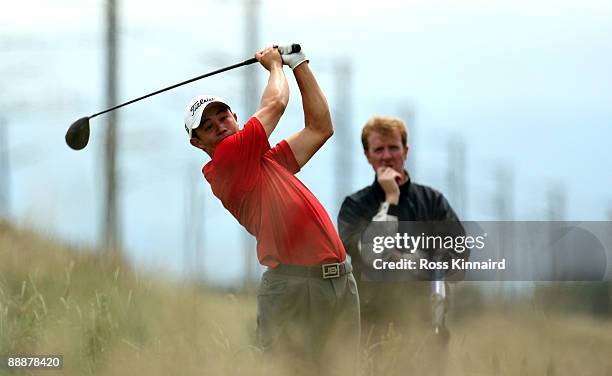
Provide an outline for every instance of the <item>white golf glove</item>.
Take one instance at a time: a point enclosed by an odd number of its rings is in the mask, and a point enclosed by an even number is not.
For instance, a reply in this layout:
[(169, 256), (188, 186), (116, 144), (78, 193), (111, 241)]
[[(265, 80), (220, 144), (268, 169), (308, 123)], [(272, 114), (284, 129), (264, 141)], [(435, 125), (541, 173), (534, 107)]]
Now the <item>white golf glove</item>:
[(286, 45), (282, 45), (277, 48), (281, 54), (282, 60), (284, 64), (289, 65), (292, 70), (301, 64), (309, 61), (301, 49), (299, 52), (292, 52), (293, 50), (292, 44), (288, 44)]

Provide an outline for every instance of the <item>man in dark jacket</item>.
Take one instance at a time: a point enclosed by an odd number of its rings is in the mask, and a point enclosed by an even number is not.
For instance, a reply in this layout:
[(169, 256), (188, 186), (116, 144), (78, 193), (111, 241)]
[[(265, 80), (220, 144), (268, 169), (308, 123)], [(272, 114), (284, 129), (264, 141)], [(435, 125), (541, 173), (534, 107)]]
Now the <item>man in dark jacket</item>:
[[(366, 158), (375, 171), (376, 176), (372, 185), (368, 186), (345, 198), (339, 214), (338, 227), (343, 244), (351, 260), (359, 286), (362, 318), (362, 340), (367, 348), (389, 339), (391, 329), (401, 336), (408, 337), (415, 333), (412, 322), (433, 323), (433, 330), (444, 343), (448, 342), (448, 333), (444, 323), (447, 306), (445, 277), (443, 273), (436, 276), (430, 274), (424, 275), (423, 271), (412, 273), (412, 281), (400, 280), (372, 281), (365, 277), (373, 269), (370, 258), (373, 253), (362, 250), (362, 234), (380, 221), (397, 234), (410, 221), (452, 221), (464, 232), (457, 216), (443, 195), (432, 188), (412, 182), (404, 167), (409, 151), (407, 128), (399, 118), (377, 116), (368, 121), (362, 130), (362, 142)], [(406, 258), (423, 257), (445, 259), (456, 257), (466, 258), (470, 251), (461, 255), (438, 253), (411, 253), (392, 248), (382, 256), (385, 260), (396, 261)], [(428, 325), (417, 325), (426, 328), (427, 335), (431, 333)], [(407, 333), (409, 326), (412, 333)]]

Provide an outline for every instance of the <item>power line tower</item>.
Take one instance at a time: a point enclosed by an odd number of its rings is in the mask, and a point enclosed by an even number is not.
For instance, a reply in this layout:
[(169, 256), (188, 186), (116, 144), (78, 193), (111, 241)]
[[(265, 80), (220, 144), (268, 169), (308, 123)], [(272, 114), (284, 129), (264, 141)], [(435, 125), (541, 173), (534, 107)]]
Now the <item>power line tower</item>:
[(353, 174), (353, 153), (351, 145), (351, 138), (352, 90), (353, 85), (352, 80), (353, 74), (351, 61), (346, 59), (337, 59), (333, 67), (336, 90), (334, 112), (334, 126), (335, 132), (334, 136), (335, 150), (335, 196), (336, 214), (344, 198), (352, 190)]
[(465, 219), (467, 215), (466, 210), (466, 146), (464, 140), (458, 137), (453, 137), (448, 143), (447, 148), (448, 152), (447, 175), (447, 186), (449, 190), (449, 198), (459, 217)]
[(514, 221), (514, 175), (512, 169), (507, 166), (500, 165), (495, 169), (496, 193), (493, 204), (495, 216), (498, 221)]
[(184, 226), (183, 224), (184, 238), (183, 251), (184, 271), (186, 279), (194, 278), (199, 281), (204, 281), (206, 277), (202, 269), (203, 244), (206, 235), (204, 226), (205, 198), (200, 189), (202, 186), (199, 181), (195, 181), (193, 172), (198, 170), (189, 164), (186, 173), (186, 188), (184, 206)]
[(193, 265), (192, 254), (194, 239), (194, 213), (193, 209), (194, 197), (194, 188), (191, 168), (187, 168), (187, 172), (185, 178), (186, 183), (185, 188), (184, 210), (183, 237), (183, 270), (185, 279), (189, 279), (193, 277)]
[(548, 221), (562, 221), (566, 220), (566, 208), (567, 200), (565, 188), (562, 184), (558, 183), (550, 186), (547, 192), (547, 200), (546, 215)]
[(404, 166), (410, 175), (411, 178), (414, 182), (416, 175), (417, 169), (416, 165), (417, 161), (417, 155), (413, 146), (417, 145), (416, 141), (417, 130), (416, 117), (414, 109), (409, 105), (404, 105), (400, 110), (400, 114), (407, 128), (408, 134), (408, 138), (409, 152), (408, 157)]
[[(118, 220), (116, 155), (117, 153), (117, 138), (116, 134), (117, 112), (113, 111), (107, 114), (107, 119), (106, 134), (104, 148), (104, 167), (105, 179), (104, 183), (103, 232), (103, 246), (106, 251), (117, 252), (120, 247), (120, 240)], [(117, 16), (118, 0), (108, 0), (107, 3), (105, 19), (106, 21), (106, 32), (105, 37), (107, 57), (106, 58), (106, 107), (113, 107), (117, 102), (117, 64), (118, 60), (117, 35)]]
[[(552, 183), (548, 188), (546, 195), (546, 218), (548, 222), (564, 221), (566, 218), (566, 195), (564, 187), (561, 183)], [(558, 275), (559, 270), (563, 267), (559, 263), (559, 259), (554, 257), (555, 256), (552, 252), (550, 255), (550, 265), (553, 275)], [(549, 235), (551, 238), (551, 243), (553, 240), (552, 235), (552, 231), (555, 227), (554, 224), (549, 224)]]
[[(495, 259), (500, 259), (504, 257), (513, 261), (517, 256), (517, 249), (515, 240), (514, 217), (514, 175), (511, 168), (503, 164), (499, 164), (494, 171), (494, 179), (496, 183), (496, 189), (493, 201), (493, 207), (496, 220), (502, 222), (498, 228), (498, 248), (495, 255)], [(501, 279), (497, 285), (497, 294), (514, 296), (519, 293), (520, 288), (516, 283)]]
[[(246, 51), (245, 56), (251, 56), (259, 47), (259, 27), (258, 23), (259, 17), (260, 0), (244, 0), (245, 20), (245, 47)], [(260, 94), (260, 90), (257, 79), (255, 67), (251, 66), (244, 69), (244, 87), (243, 91), (244, 95), (244, 114), (251, 114), (256, 111)], [(252, 235), (242, 228), (243, 248), (245, 255), (243, 287), (246, 288), (253, 285), (256, 263), (255, 243)]]
[(8, 123), (5, 118), (0, 116), (0, 219), (3, 218), (8, 219), (10, 212), (10, 175), (8, 133)]

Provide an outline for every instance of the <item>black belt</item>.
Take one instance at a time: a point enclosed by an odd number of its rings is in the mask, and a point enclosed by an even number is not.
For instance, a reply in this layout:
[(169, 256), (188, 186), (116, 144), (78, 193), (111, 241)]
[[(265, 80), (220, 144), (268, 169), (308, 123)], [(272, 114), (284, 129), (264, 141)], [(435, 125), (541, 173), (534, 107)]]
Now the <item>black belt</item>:
[(268, 268), (269, 271), (276, 273), (295, 276), (308, 277), (315, 277), (325, 279), (337, 278), (343, 275), (350, 273), (352, 269), (351, 263), (346, 260), (344, 262), (319, 265), (315, 266), (303, 266), (297, 265), (281, 264), (274, 268)]

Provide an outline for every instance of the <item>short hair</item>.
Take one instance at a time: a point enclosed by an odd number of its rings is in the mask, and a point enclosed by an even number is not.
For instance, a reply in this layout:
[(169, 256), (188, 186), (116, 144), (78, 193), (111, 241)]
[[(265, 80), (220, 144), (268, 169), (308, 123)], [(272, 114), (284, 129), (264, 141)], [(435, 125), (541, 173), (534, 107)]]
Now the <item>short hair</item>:
[(391, 116), (374, 116), (368, 120), (364, 127), (363, 127), (361, 139), (364, 151), (368, 151), (368, 137), (373, 132), (378, 132), (384, 136), (392, 134), (394, 131), (398, 131), (401, 137), (402, 143), (404, 146), (408, 146), (408, 133), (406, 125), (400, 118)]

